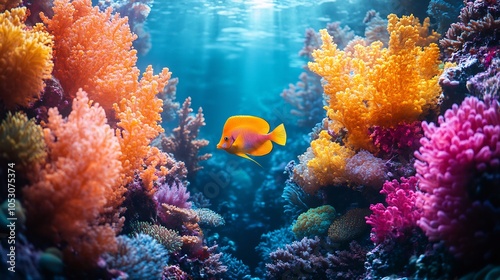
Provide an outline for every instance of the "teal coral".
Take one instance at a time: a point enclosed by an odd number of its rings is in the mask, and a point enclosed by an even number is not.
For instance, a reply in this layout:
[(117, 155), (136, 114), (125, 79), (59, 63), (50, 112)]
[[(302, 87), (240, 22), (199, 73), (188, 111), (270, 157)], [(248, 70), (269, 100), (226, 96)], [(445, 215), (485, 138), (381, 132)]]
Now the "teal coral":
[(336, 212), (333, 206), (328, 205), (324, 205), (319, 207), (310, 209), (306, 212), (301, 214), (296, 221), (293, 226), (292, 230), (297, 238), (320, 236), (325, 235), (330, 225), (336, 216)]

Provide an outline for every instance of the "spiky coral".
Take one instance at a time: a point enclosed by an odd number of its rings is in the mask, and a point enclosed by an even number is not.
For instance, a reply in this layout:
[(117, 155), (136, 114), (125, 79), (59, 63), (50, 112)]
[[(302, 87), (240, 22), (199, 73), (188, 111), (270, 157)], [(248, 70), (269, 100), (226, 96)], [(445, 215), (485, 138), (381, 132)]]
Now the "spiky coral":
[(22, 106), (26, 107), (38, 99), (45, 86), (43, 80), (50, 78), (53, 67), (52, 56), (52, 52), (53, 38), (46, 32), (40, 23), (33, 28), (28, 28), (24, 23), (26, 19), (26, 8), (14, 8), (14, 9), (0, 13), (0, 100), (6, 107), (11, 108), (18, 106)]
[(353, 52), (344, 52), (339, 50), (325, 30), (321, 31), (323, 43), (322, 48), (313, 53), (316, 62), (309, 63), (309, 68), (314, 72), (322, 76), (325, 80), (324, 91), (329, 97), (328, 116), (333, 120), (332, 125), (334, 132), (338, 133), (343, 129), (347, 130), (346, 144), (356, 149), (375, 150), (370, 141), (368, 128), (375, 125), (390, 127), (404, 121), (410, 122), (417, 119), (428, 110), (435, 107), (440, 90), (437, 80), (440, 73), (439, 67), (439, 47), (433, 43), (425, 47), (419, 46), (435, 39), (435, 33), (428, 36), (421, 31), (427, 31), (428, 24), (421, 25), (416, 18), (412, 16), (399, 18), (393, 14), (388, 16), (389, 21), (387, 29), (390, 34), (389, 48), (382, 48), (381, 42), (375, 42), (368, 46), (356, 45)]
[(41, 162), (46, 157), (45, 144), (43, 140), (43, 131), (41, 127), (35, 123), (33, 119), (28, 120), (25, 114), (17, 112), (17, 113), (13, 115), (9, 112), (6, 119), (0, 124), (0, 151), (0, 160), (16, 163), (25, 168)]
[(83, 91), (79, 91), (76, 98), (73, 102), (71, 113), (65, 121), (55, 108), (49, 110), (49, 121), (44, 131), (49, 157), (48, 162), (38, 173), (39, 181), (23, 189), (28, 216), (28, 226), (30, 231), (46, 238), (64, 249), (66, 255), (65, 260), (72, 260), (84, 265), (93, 265), (102, 253), (116, 249), (115, 232), (120, 229), (120, 220), (114, 221), (105, 220), (102, 215), (111, 211), (118, 212), (116, 208), (123, 200), (124, 188), (120, 187), (121, 164), (119, 160), (120, 150), (119, 144), (111, 128), (107, 125), (104, 110), (96, 105), (91, 106), (89, 100)]
[(423, 211), (418, 223), (431, 241), (443, 241), (452, 254), (469, 262), (480, 261), (484, 258), (498, 259), (500, 250), (499, 243), (495, 241), (499, 233), (500, 209), (498, 197), (498, 190), (500, 178), (500, 111), (498, 102), (487, 97), (483, 102), (474, 97), (467, 97), (460, 106), (455, 105), (438, 119), (439, 127), (432, 123), (422, 123), (425, 137), (421, 139), (422, 147), (415, 155), (418, 159), (414, 164), (420, 181), (419, 186), (422, 192), (417, 198), (417, 202)]
[(180, 250), (182, 245), (182, 240), (179, 234), (176, 230), (169, 229), (162, 226), (145, 222), (138, 222), (134, 224), (133, 223), (133, 227), (136, 232), (146, 234), (152, 237), (165, 247), (171, 253), (175, 252)]

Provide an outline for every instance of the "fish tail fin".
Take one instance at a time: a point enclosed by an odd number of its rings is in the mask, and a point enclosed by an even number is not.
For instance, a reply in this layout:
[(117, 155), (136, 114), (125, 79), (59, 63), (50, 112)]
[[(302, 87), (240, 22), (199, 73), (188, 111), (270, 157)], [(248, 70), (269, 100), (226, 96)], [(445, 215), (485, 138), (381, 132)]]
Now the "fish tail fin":
[(270, 134), (271, 137), (270, 140), (280, 145), (284, 146), (286, 144), (287, 134), (286, 136), (286, 131), (284, 125), (285, 124), (281, 124), (277, 126)]
[(254, 159), (243, 153), (237, 153), (236, 155), (240, 156), (241, 157), (245, 158), (251, 161), (252, 161), (258, 165), (262, 168), (262, 166), (256, 161)]

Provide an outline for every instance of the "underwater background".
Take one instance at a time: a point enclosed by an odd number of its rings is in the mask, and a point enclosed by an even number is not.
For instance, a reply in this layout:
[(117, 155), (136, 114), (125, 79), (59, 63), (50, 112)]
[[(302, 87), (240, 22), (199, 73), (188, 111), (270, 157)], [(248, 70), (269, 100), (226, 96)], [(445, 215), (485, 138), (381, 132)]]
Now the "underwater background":
[[(0, 279), (500, 279), (500, 117), (499, 96), (500, 74), (500, 3), (495, 0), (458, 1), (360, 0), (333, 1), (213, 0), (172, 1), (168, 0), (0, 0)], [(287, 144), (281, 146), (271, 131), (284, 123)], [(231, 148), (221, 145), (228, 134), (244, 146)], [(262, 118), (240, 118), (242, 128), (232, 126), (228, 118), (243, 115)], [(240, 131), (258, 133), (265, 141), (257, 141)]]

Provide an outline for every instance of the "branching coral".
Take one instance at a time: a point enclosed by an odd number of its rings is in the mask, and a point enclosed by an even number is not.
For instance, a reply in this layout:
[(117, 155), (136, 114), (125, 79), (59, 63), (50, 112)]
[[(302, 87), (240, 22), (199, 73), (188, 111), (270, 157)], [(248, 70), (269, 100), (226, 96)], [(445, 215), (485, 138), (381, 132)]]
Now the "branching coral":
[(45, 159), (46, 154), (45, 147), (45, 143), (43, 140), (43, 131), (41, 127), (35, 123), (33, 119), (28, 120), (28, 118), (22, 113), (18, 112), (13, 115), (9, 112), (6, 118), (0, 125), (0, 161), (5, 162), (5, 161), (14, 163), (25, 168), (41, 163), (41, 161)]
[(416, 221), (421, 217), (421, 209), (415, 206), (416, 196), (416, 186), (418, 181), (416, 177), (401, 178), (401, 184), (397, 180), (387, 181), (384, 185), (381, 193), (386, 195), (386, 202), (387, 206), (381, 203), (371, 205), (369, 209), (373, 212), (366, 220), (367, 224), (372, 225), (371, 240), (376, 243), (380, 243), (389, 238), (394, 238), (407, 237), (412, 228), (416, 228)]
[(32, 28), (28, 28), (25, 24), (26, 16), (26, 8), (15, 8), (0, 14), (0, 102), (9, 109), (18, 106), (28, 107), (32, 103), (37, 100), (45, 85), (43, 80), (50, 78), (53, 67), (52, 56), (53, 37), (46, 32), (41, 24), (38, 24)]
[(132, 41), (137, 37), (130, 32), (126, 17), (122, 18), (117, 15), (111, 15), (111, 8), (101, 13), (97, 7), (92, 7), (91, 0), (55, 0), (53, 9), (54, 15), (51, 19), (44, 15), (41, 16), (49, 31), (54, 37), (55, 43), (54, 47), (55, 55), (54, 76), (59, 79), (66, 94), (73, 98), (80, 87), (88, 93), (89, 98), (97, 102), (110, 114), (113, 105), (136, 90), (139, 75), (139, 71), (135, 66), (137, 60), (136, 51), (132, 49)]
[(91, 103), (83, 91), (79, 91), (73, 102), (71, 113), (65, 121), (55, 108), (49, 110), (49, 121), (45, 130), (45, 140), (48, 150), (48, 163), (38, 173), (39, 180), (32, 185), (23, 189), (28, 215), (28, 226), (31, 231), (50, 240), (65, 250), (66, 260), (74, 260), (82, 264), (93, 265), (102, 253), (116, 249), (115, 233), (121, 228), (121, 220), (109, 221), (104, 220), (102, 215), (111, 211), (117, 212), (117, 207), (123, 200), (124, 187), (120, 187), (120, 180), (121, 164), (119, 160), (120, 152), (119, 144), (111, 129), (106, 123), (105, 111), (100, 107)]
[(22, 0), (0, 0), (0, 12), (3, 12), (7, 10), (10, 10), (17, 7), (21, 4)]
[(439, 67), (439, 47), (433, 43), (425, 47), (420, 47), (430, 41), (436, 40), (436, 34), (427, 35), (428, 21), (421, 25), (416, 18), (412, 16), (399, 18), (390, 14), (387, 29), (390, 35), (388, 48), (382, 48), (382, 43), (375, 42), (368, 46), (356, 45), (353, 52), (344, 52), (339, 50), (325, 30), (321, 31), (323, 43), (322, 48), (312, 53), (316, 61), (309, 63), (309, 68), (314, 72), (322, 76), (325, 80), (324, 89), (329, 98), (328, 115), (332, 121), (332, 128), (336, 134), (343, 129), (347, 130), (346, 144), (356, 149), (375, 150), (370, 141), (368, 128), (375, 125), (386, 127), (394, 126), (403, 121), (411, 122), (417, 120), (424, 113), (436, 106), (441, 91), (437, 81), (440, 72)]
[[(123, 98), (119, 104), (114, 103), (114, 108), (120, 120), (117, 125), (119, 127), (116, 131), (120, 144), (122, 152), (120, 159), (124, 168), (124, 183), (132, 182), (135, 171), (138, 172), (148, 193), (152, 190), (154, 180), (158, 178), (156, 174), (157, 167), (167, 163), (167, 156), (157, 149), (159, 148), (149, 146), (150, 142), (164, 129), (158, 124), (161, 120), (162, 101), (155, 96), (164, 88), (170, 77), (170, 73), (165, 67), (159, 75), (153, 75), (153, 70), (151, 66), (148, 66), (133, 94), (128, 98)], [(164, 167), (160, 167), (160, 175), (164, 175), (169, 171)], [(146, 168), (142, 167), (146, 164)]]
[(293, 225), (292, 230), (297, 238), (320, 236), (325, 235), (332, 221), (335, 219), (336, 215), (335, 209), (329, 205), (324, 205), (319, 207), (310, 209), (306, 212), (299, 215), (299, 216)]
[(191, 115), (193, 109), (190, 108), (191, 104), (191, 99), (189, 96), (183, 104), (181, 109), (178, 111), (179, 119), (179, 126), (173, 129), (173, 135), (167, 137), (163, 136), (161, 144), (163, 151), (173, 154), (176, 160), (183, 161), (185, 164), (188, 171), (188, 176), (194, 176), (195, 172), (202, 168), (198, 164), (200, 161), (209, 159), (211, 154), (198, 155), (200, 149), (208, 145), (208, 141), (204, 139), (197, 139), (201, 127), (205, 125), (205, 121), (201, 106), (195, 116)]
[(483, 102), (474, 97), (467, 97), (460, 106), (455, 105), (438, 119), (439, 126), (425, 121), (422, 125), (426, 136), (421, 140), (422, 146), (415, 155), (418, 159), (415, 164), (419, 180), (419, 186), (422, 192), (416, 199), (423, 212), (418, 224), (427, 235), (431, 241), (443, 241), (452, 254), (469, 262), (480, 261), (484, 258), (498, 259), (500, 250), (496, 239), (499, 234), (500, 204), (498, 197), (498, 190), (500, 179), (500, 111), (498, 102), (487, 97)]

